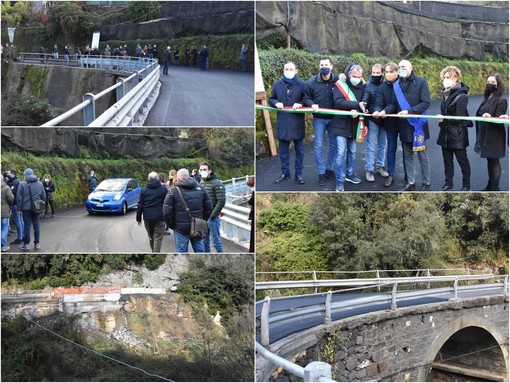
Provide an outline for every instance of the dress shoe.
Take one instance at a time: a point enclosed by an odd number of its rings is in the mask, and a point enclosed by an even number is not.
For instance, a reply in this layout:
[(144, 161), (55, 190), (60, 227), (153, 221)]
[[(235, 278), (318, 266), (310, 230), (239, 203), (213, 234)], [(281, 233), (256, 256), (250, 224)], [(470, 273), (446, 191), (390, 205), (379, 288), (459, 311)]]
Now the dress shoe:
[(430, 184), (422, 184), (420, 191), (431, 191), (431, 187)]
[(328, 179), (336, 180), (336, 176), (335, 171), (331, 170), (326, 170), (325, 174), (325, 178)]
[(301, 184), (301, 185), (305, 183), (304, 178), (300, 175), (296, 175), (295, 178), (296, 183)]
[(393, 184), (394, 180), (392, 176), (388, 176), (386, 180), (385, 181), (384, 185), (385, 187), (389, 187)]
[(282, 174), (280, 177), (275, 180), (275, 184), (276, 182), (277, 184), (287, 180), (290, 179), (290, 175), (288, 175)]
[(442, 192), (453, 191), (454, 189), (453, 187), (446, 184), (445, 184), (438, 190)]
[(326, 179), (325, 174), (319, 174), (319, 179), (318, 184), (319, 186), (323, 186), (326, 185)]
[(416, 184), (414, 183), (410, 184), (412, 183), (407, 183), (403, 188), (401, 191), (414, 191), (416, 188)]
[(377, 172), (384, 178), (385, 178), (389, 177), (389, 174), (384, 167), (381, 167), (377, 169)]

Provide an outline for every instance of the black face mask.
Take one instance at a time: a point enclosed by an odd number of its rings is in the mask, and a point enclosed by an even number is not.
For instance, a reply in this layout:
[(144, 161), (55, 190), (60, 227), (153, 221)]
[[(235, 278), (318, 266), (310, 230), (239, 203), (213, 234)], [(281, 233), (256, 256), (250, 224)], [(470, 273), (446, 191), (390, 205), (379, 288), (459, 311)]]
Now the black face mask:
[(487, 84), (486, 87), (486, 91), (490, 92), (491, 93), (495, 92), (497, 89), (497, 85), (495, 84)]
[(382, 75), (378, 76), (373, 76), (372, 74), (372, 78), (376, 84), (382, 83), (381, 82), (383, 78), (383, 76)]

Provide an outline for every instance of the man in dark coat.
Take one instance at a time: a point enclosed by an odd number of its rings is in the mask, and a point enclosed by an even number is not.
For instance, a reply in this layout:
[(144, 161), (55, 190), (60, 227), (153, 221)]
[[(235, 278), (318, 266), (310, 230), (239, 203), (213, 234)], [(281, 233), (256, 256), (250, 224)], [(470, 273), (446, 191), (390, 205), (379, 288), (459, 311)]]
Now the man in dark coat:
[(17, 238), (9, 244), (13, 245), (17, 245), (23, 243), (24, 229), (24, 225), (22, 217), (20, 215), (21, 208), (16, 199), (17, 193), (20, 183), (17, 173), (15, 169), (11, 169), (6, 176), (9, 178), (8, 186), (10, 187), (13, 194), (15, 198), (12, 207), (11, 205), (12, 213), (12, 218), (17, 229)]
[(16, 198), (19, 210), (23, 217), (24, 225), (24, 231), (23, 244), (18, 248), (23, 251), (28, 251), (30, 242), (30, 230), (33, 222), (34, 230), (34, 250), (40, 250), (40, 220), (38, 215), (33, 212), (32, 207), (32, 202), (41, 200), (46, 201), (46, 194), (43, 185), (34, 174), (32, 169), (28, 168), (24, 172), (25, 180), (21, 182), (18, 188)]
[[(279, 141), (279, 150), (282, 174), (275, 181), (275, 183), (280, 183), (290, 178), (290, 153), (289, 149), (291, 141), (293, 141), (296, 154), (295, 157), (295, 179), (298, 184), (304, 184), (304, 180), (302, 175), (303, 169), (304, 150), (303, 141), (305, 137), (305, 114), (295, 113), (277, 112), (277, 129), (276, 134)], [(293, 62), (287, 62), (284, 66), (284, 76), (273, 84), (271, 95), (269, 97), (269, 105), (281, 109), (285, 107), (292, 107), (292, 109), (297, 109), (302, 107), (302, 102), (304, 82), (298, 78), (296, 66)]]
[[(315, 140), (314, 150), (318, 173), (319, 177), (318, 184), (323, 187), (326, 183), (326, 179), (336, 179), (334, 170), (337, 146), (335, 137), (331, 134), (331, 127), (332, 115), (325, 114), (313, 114), (313, 125)], [(325, 108), (334, 109), (334, 104), (332, 90), (338, 78), (332, 71), (333, 67), (331, 60), (327, 57), (321, 57), (319, 65), (319, 74), (312, 76), (305, 84), (303, 91), (303, 105), (313, 108), (314, 112), (317, 113), (320, 108)], [(328, 136), (328, 147), (327, 162), (324, 164), (323, 151), (324, 143), (326, 132)]]
[(144, 224), (149, 237), (150, 246), (153, 253), (157, 253), (161, 252), (162, 243), (165, 227), (165, 223), (163, 215), (163, 205), (168, 189), (160, 183), (158, 172), (151, 172), (148, 176), (148, 181), (147, 186), (142, 189), (137, 208), (136, 220), (141, 227), (142, 214), (143, 216)]
[(164, 75), (168, 75), (168, 71), (171, 59), (171, 49), (169, 45), (164, 52), (164, 66), (163, 73)]
[[(163, 213), (165, 221), (173, 231), (175, 248), (176, 252), (181, 253), (188, 253), (188, 245), (190, 241), (194, 252), (199, 253), (204, 253), (204, 248), (203, 239), (193, 239), (189, 237), (191, 226), (191, 220), (186, 210), (187, 205), (193, 218), (200, 218), (207, 221), (212, 213), (212, 202), (206, 190), (197, 183), (194, 178), (190, 177), (189, 173), (187, 169), (180, 169), (176, 174), (177, 181), (174, 186), (170, 188), (163, 205)], [(181, 190), (182, 198), (177, 189), (177, 187)]]
[[(356, 138), (359, 121), (359, 117), (347, 115), (335, 115), (332, 120), (332, 134), (335, 136), (337, 145), (336, 160), (336, 186), (335, 190), (339, 192), (344, 190), (344, 182), (347, 181), (358, 185), (362, 181), (355, 175), (356, 143)], [(365, 107), (362, 98), (364, 87), (362, 80), (363, 68), (358, 65), (352, 65), (349, 70), (345, 83), (340, 80), (337, 81), (338, 86), (334, 87), (332, 92), (335, 106), (336, 109), (354, 112), (365, 112)], [(347, 154), (346, 166), (343, 165)]]
[[(403, 147), (407, 177), (407, 182), (402, 191), (412, 191), (416, 189), (414, 161), (414, 153), (416, 152), (421, 165), (422, 181), (421, 191), (427, 191), (431, 190), (430, 181), (430, 169), (428, 156), (425, 144), (427, 139), (430, 137), (427, 119), (420, 125), (424, 132), (420, 132), (416, 124), (420, 123), (418, 118), (411, 120), (407, 118), (401, 118), (399, 130)], [(421, 114), (429, 108), (430, 104), (430, 93), (428, 83), (424, 78), (416, 76), (413, 71), (411, 63), (406, 60), (402, 60), (399, 64), (399, 79), (394, 85), (394, 89), (397, 101), (399, 115), (416, 114)], [(398, 93), (398, 89), (401, 89), (404, 98), (399, 98)], [(408, 109), (401, 102), (406, 100), (409, 105)]]
[(225, 188), (222, 181), (218, 178), (216, 173), (212, 171), (212, 168), (210, 164), (206, 162), (199, 163), (199, 171), (202, 181), (202, 185), (208, 193), (212, 202), (213, 210), (207, 222), (208, 224), (208, 234), (204, 240), (204, 250), (207, 254), (211, 252), (210, 239), (212, 235), (212, 241), (217, 252), (222, 253), (224, 252), (220, 235), (220, 229), (221, 225), (220, 216), (222, 210), (226, 202)]

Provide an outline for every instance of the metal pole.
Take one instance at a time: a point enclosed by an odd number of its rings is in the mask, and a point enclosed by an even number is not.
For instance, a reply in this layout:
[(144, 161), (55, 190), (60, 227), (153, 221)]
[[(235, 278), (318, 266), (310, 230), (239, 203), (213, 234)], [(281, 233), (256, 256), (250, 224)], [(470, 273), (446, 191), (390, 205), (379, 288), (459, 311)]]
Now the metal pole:
[(304, 382), (318, 382), (324, 379), (330, 380), (332, 379), (331, 366), (324, 362), (320, 362), (316, 361), (308, 364), (304, 369)]
[(122, 85), (116, 88), (116, 100), (117, 102), (124, 96), (125, 92), (125, 80), (122, 78), (118, 78), (116, 82), (118, 83), (122, 83)]
[(504, 292), (507, 292), (509, 287), (509, 277), (508, 274), (505, 278), (504, 283)]
[(332, 320), (331, 315), (331, 308), (332, 290), (328, 291), (326, 298), (325, 311), (325, 317), (324, 324), (327, 325), (331, 324)]
[(270, 301), (270, 297), (266, 296), (264, 301), (261, 314), (261, 342), (262, 346), (267, 347), (269, 346), (269, 317)]
[(317, 279), (316, 275), (316, 271), (314, 269), (313, 274), (313, 279), (315, 287), (314, 289), (314, 293), (317, 294), (318, 290), (316, 284)]
[(86, 126), (93, 122), (94, 121), (96, 117), (95, 110), (95, 105), (94, 94), (90, 93), (88, 93), (83, 96), (83, 101), (91, 100), (90, 101), (90, 103), (86, 106), (84, 107), (83, 112), (83, 117), (84, 125)]
[[(430, 271), (430, 269), (427, 269), (427, 277), (430, 277), (431, 276)], [(428, 282), (427, 285), (427, 289), (430, 289), (430, 282)]]
[(458, 298), (458, 279), (456, 278), (454, 282), (454, 297), (455, 299)]
[(397, 308), (396, 297), (398, 284), (396, 283), (394, 284), (393, 284), (391, 300), (391, 310), (396, 310)]
[[(376, 270), (376, 276), (377, 280), (381, 279), (380, 278), (380, 274), (379, 270)], [(378, 280), (378, 285), (377, 290), (379, 292), (381, 291), (379, 281)]]

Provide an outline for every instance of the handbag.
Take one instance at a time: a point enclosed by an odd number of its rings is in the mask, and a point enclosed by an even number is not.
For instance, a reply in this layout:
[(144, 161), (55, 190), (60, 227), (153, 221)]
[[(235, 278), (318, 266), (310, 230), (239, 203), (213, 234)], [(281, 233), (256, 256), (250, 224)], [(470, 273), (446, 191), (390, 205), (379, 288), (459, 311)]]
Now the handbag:
[(192, 239), (201, 239), (205, 238), (208, 234), (208, 226), (206, 221), (200, 218), (195, 218), (191, 215), (190, 210), (181, 192), (179, 187), (176, 187), (177, 190), (185, 206), (187, 214), (189, 215), (191, 221), (191, 225), (189, 237)]
[(32, 195), (30, 186), (27, 182), (27, 188), (28, 186), (31, 201), (32, 211), (34, 214), (39, 215), (43, 213), (45, 211), (46, 207), (45, 201), (41, 200), (38, 200), (34, 201)]

